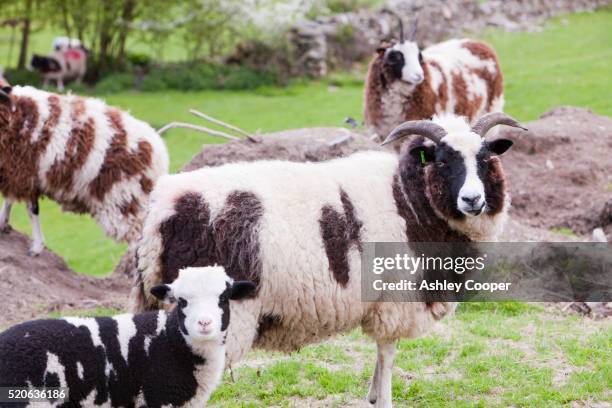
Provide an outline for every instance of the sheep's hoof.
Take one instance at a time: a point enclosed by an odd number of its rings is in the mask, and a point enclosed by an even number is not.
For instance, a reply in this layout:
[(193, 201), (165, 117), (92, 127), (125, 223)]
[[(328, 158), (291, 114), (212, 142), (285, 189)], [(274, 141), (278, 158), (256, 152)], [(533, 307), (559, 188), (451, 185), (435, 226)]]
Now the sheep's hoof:
[(38, 250), (33, 249), (29, 249), (27, 253), (28, 256), (31, 257), (35, 257), (39, 256), (42, 251), (42, 249)]
[(12, 231), (12, 226), (11, 228), (10, 224), (6, 224), (1, 226), (0, 227), (0, 233), (8, 234), (9, 233)]

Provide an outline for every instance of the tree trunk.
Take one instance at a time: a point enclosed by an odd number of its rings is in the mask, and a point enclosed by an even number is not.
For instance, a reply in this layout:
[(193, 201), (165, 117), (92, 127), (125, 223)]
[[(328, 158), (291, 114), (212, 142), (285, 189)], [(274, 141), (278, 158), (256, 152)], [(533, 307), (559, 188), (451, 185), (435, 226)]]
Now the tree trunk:
[(25, 69), (28, 51), (29, 40), (30, 32), (31, 16), (32, 0), (27, 0), (25, 6), (25, 13), (23, 21), (22, 34), (18, 64), (17, 69)]

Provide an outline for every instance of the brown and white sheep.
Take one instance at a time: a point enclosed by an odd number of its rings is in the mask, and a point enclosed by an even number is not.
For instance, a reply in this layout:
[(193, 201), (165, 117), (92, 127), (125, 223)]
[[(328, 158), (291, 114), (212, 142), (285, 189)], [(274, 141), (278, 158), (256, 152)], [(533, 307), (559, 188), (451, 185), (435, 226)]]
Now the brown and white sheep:
[(109, 236), (118, 241), (132, 241), (140, 235), (141, 224), (148, 197), (157, 179), (168, 172), (168, 152), (160, 136), (147, 124), (116, 108), (110, 107), (100, 100), (72, 95), (63, 96), (28, 87), (4, 87), (0, 92), (0, 192), (6, 198), (0, 216), (0, 228), (8, 229), (11, 204), (16, 201), (26, 201), (33, 226), (33, 242), (30, 254), (37, 255), (45, 245), (38, 217), (38, 198), (46, 195), (60, 204), (63, 210), (91, 214)]
[(343, 158), (317, 163), (299, 163), (284, 161), (264, 161), (228, 164), (161, 177), (154, 189), (138, 246), (139, 283), (132, 290), (132, 307), (136, 311), (158, 307), (158, 301), (148, 294), (155, 285), (175, 281), (179, 269), (189, 266), (223, 265), (232, 279), (253, 281), (258, 290), (253, 298), (232, 306), (232, 319), (227, 340), (227, 361), (235, 362), (252, 347), (291, 351), (359, 326), (378, 343), (378, 361), (368, 398), (378, 408), (389, 408), (391, 404), (391, 375), (396, 339), (421, 336), (437, 320), (454, 310), (455, 304), (413, 298), (413, 302), (362, 302), (361, 257), (367, 242), (404, 242), (409, 245), (425, 242), (493, 242), (503, 227), (509, 206), (506, 182), (499, 156), (509, 149), (513, 142), (503, 139), (485, 140), (488, 130), (499, 124), (521, 127), (516, 121), (500, 112), (483, 116), (472, 128), (464, 118), (449, 116), (436, 118), (435, 122), (413, 121), (405, 123), (388, 136), (388, 143), (415, 134), (423, 136), (412, 141), (411, 148), (400, 155), (377, 151), (362, 152)]
[(503, 77), (495, 50), (483, 42), (469, 39), (454, 39), (437, 44), (421, 50), (415, 41), (401, 38), (398, 43), (383, 43), (369, 65), (365, 86), (364, 120), (368, 130), (376, 140), (381, 141), (396, 126), (407, 120), (427, 119), (439, 114), (454, 114), (465, 117), (473, 124), (479, 117), (487, 113), (503, 111)]

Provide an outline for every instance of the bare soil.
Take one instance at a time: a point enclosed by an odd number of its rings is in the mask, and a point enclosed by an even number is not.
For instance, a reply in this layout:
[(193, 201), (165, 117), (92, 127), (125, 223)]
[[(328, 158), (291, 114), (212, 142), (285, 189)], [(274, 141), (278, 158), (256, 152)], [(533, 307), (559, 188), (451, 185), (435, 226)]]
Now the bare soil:
[(44, 317), (54, 312), (68, 313), (72, 311), (84, 311), (103, 307), (122, 309), (129, 293), (130, 282), (127, 278), (118, 275), (105, 279), (97, 279), (78, 274), (71, 270), (62, 258), (46, 249), (37, 257), (28, 256), (30, 241), (27, 236), (12, 229), (9, 233), (0, 233), (0, 298), (4, 299), (3, 309), (0, 313), (0, 330), (4, 327), (26, 320)]
[[(602, 227), (610, 240), (612, 235), (612, 119), (595, 115), (587, 110), (568, 107), (559, 107), (543, 114), (540, 119), (527, 123), (528, 132), (507, 128), (500, 131), (498, 137), (508, 137), (515, 141), (515, 145), (503, 159), (512, 197), (511, 219), (502, 237), (506, 241), (550, 241), (589, 240), (593, 228)], [(60, 257), (46, 250), (35, 259), (27, 255), (29, 240), (25, 235), (13, 231), (0, 234), (0, 297), (5, 300), (4, 312), (0, 314), (0, 329), (17, 322), (46, 316), (53, 312), (65, 314), (95, 310), (100, 307), (123, 309), (126, 305), (134, 267), (131, 255), (126, 254), (116, 272), (108, 278), (98, 279), (80, 275), (71, 270)], [(277, 158), (298, 161), (319, 161), (350, 154), (356, 151), (378, 148), (375, 144), (355, 133), (335, 128), (295, 129), (266, 135), (260, 144), (246, 141), (206, 146), (184, 167), (183, 171), (230, 162)], [(576, 234), (558, 233), (554, 228), (569, 228)]]

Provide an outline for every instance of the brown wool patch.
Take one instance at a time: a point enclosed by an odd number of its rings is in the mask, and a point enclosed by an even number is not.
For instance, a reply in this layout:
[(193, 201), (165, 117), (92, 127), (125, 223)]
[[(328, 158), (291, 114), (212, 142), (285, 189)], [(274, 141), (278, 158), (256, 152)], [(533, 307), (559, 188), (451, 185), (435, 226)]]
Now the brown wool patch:
[(421, 64), (424, 72), (424, 79), (422, 83), (417, 86), (406, 102), (405, 109), (405, 120), (418, 120), (431, 118), (436, 112), (436, 104), (438, 97), (436, 93), (431, 86), (431, 74), (429, 69), (428, 62)]
[(55, 161), (46, 174), (47, 180), (51, 188), (57, 191), (62, 190), (67, 191), (71, 191), (73, 186), (74, 176), (85, 164), (93, 148), (95, 140), (95, 124), (94, 119), (90, 117), (83, 121), (82, 118), (85, 112), (85, 105), (83, 99), (77, 98), (71, 102), (71, 115), (72, 127), (69, 138), (66, 145), (65, 155), (63, 161)]
[(497, 57), (495, 52), (490, 46), (485, 43), (477, 41), (467, 41), (462, 44), (462, 47), (467, 49), (475, 56), (479, 59), (484, 61), (489, 60), (493, 60), (497, 61)]
[(92, 195), (96, 198), (101, 201), (114, 184), (124, 179), (127, 179), (147, 170), (152, 163), (152, 147), (149, 142), (142, 140), (138, 142), (138, 146), (135, 152), (130, 151), (127, 144), (128, 136), (123, 124), (121, 112), (115, 109), (109, 109), (105, 114), (111, 126), (115, 133), (109, 147), (107, 148), (105, 158), (98, 175), (90, 184), (89, 188)]
[(336, 281), (344, 288), (348, 284), (350, 267), (348, 261), (348, 253), (353, 244), (361, 253), (362, 249), (360, 238), (360, 231), (362, 227), (362, 222), (356, 217), (354, 207), (347, 194), (344, 190), (340, 189), (340, 197), (343, 208), (342, 214), (337, 211), (331, 206), (327, 205), (322, 208), (321, 213), (321, 217), (319, 221), (321, 233), (331, 271)]
[(364, 120), (367, 126), (376, 127), (383, 118), (382, 107), (382, 98), (386, 89), (386, 85), (382, 71), (383, 57), (375, 53), (375, 56), (369, 65), (368, 72), (366, 77), (364, 115)]
[(266, 333), (275, 329), (282, 327), (281, 323), (282, 319), (281, 316), (274, 314), (268, 313), (261, 316), (258, 321), (257, 332), (255, 342), (257, 342), (261, 339), (265, 337)]
[(53, 108), (49, 118), (43, 128), (43, 132), (35, 142), (32, 141), (33, 133), (40, 120), (40, 116), (37, 104), (32, 98), (21, 97), (13, 97), (13, 101), (15, 110), (11, 113), (8, 107), (0, 108), (2, 115), (10, 117), (8, 126), (0, 133), (0, 191), (4, 196), (19, 200), (30, 201), (36, 200), (40, 194), (40, 189), (38, 183), (38, 164), (50, 140), (50, 130), (44, 131), (48, 126), (53, 125), (54, 115)]
[(470, 69), (471, 73), (472, 73), (480, 78), (485, 82), (487, 90), (486, 111), (490, 111), (494, 99), (498, 98), (503, 92), (503, 80), (501, 72), (499, 70), (499, 66), (497, 66), (497, 70), (495, 74), (493, 74), (485, 68)]
[(139, 213), (141, 207), (139, 201), (136, 197), (132, 197), (132, 199), (128, 202), (123, 203), (120, 207), (120, 212), (121, 210), (122, 215), (126, 217), (130, 215), (135, 216)]
[(211, 221), (209, 206), (199, 193), (188, 193), (179, 198), (175, 205), (175, 213), (160, 225), (163, 249), (160, 258), (162, 281), (166, 283), (172, 282), (178, 275), (180, 269), (191, 266), (211, 266), (217, 264), (222, 265), (229, 276), (236, 280), (250, 280), (258, 286), (262, 270), (259, 241), (259, 223), (263, 213), (263, 206), (260, 201), (253, 193), (244, 191), (235, 191), (229, 194), (223, 207), (215, 219)]
[(236, 280), (249, 280), (259, 286), (262, 268), (259, 240), (259, 224), (264, 212), (263, 205), (256, 195), (247, 191), (234, 191), (229, 194), (223, 207), (213, 222), (213, 234), (216, 247), (216, 257), (225, 268), (227, 275)]
[(500, 213), (504, 207), (506, 187), (506, 178), (502, 166), (501, 161), (497, 156), (490, 159), (484, 184), (485, 196), (487, 199), (487, 213), (490, 215), (495, 215)]
[(210, 213), (208, 205), (200, 194), (194, 193), (187, 193), (177, 200), (174, 207), (176, 213), (160, 224), (160, 232), (162, 240), (162, 252), (160, 257), (161, 275), (162, 282), (169, 283), (175, 280), (180, 269), (190, 266), (208, 266), (218, 263), (215, 254), (215, 250), (210, 223)]
[(435, 60), (431, 60), (427, 62), (440, 73), (441, 82), (437, 90), (437, 100), (441, 110), (444, 110), (448, 102), (449, 95), (448, 92), (448, 82), (446, 76), (439, 63)]
[(140, 180), (140, 182), (141, 188), (144, 193), (148, 194), (152, 191), (153, 187), (153, 181), (149, 178), (143, 175)]
[(476, 119), (476, 115), (482, 103), (483, 97), (481, 96), (476, 97), (474, 100), (470, 100), (468, 96), (468, 89), (466, 81), (460, 72), (454, 72), (451, 74), (452, 78), (452, 87), (456, 102), (455, 104), (454, 113), (458, 115), (467, 117), (470, 122)]

